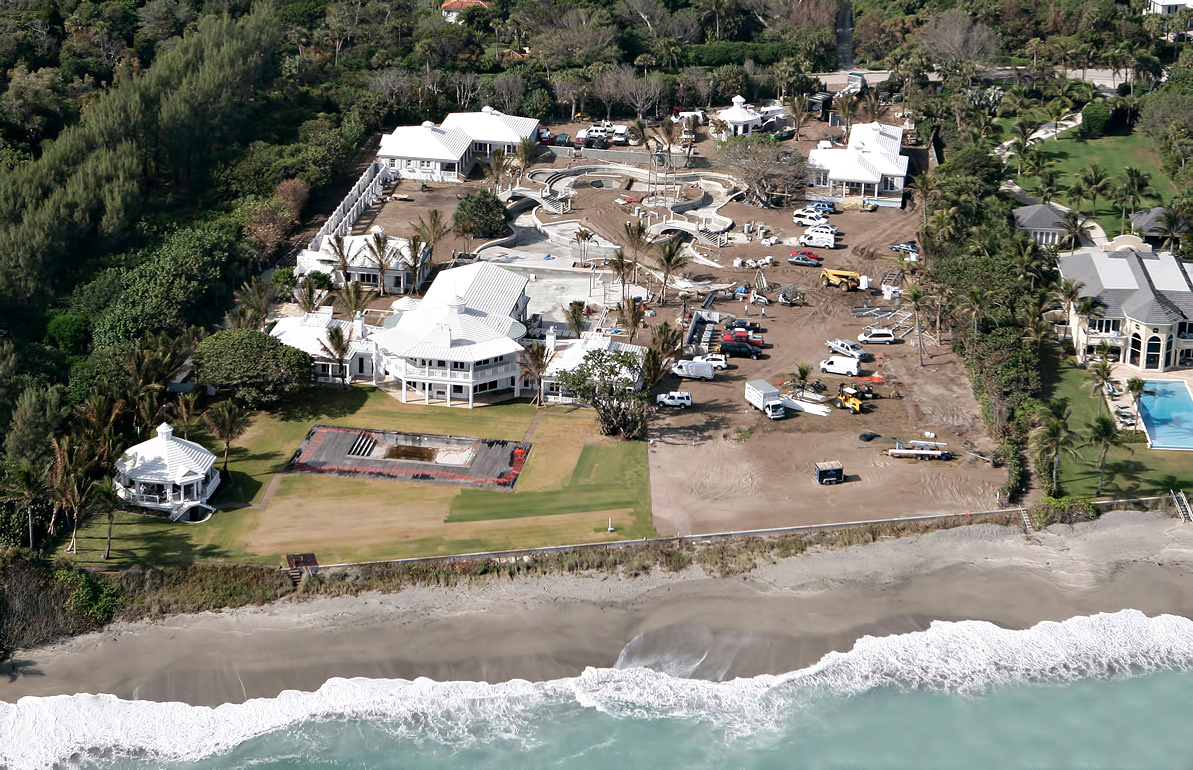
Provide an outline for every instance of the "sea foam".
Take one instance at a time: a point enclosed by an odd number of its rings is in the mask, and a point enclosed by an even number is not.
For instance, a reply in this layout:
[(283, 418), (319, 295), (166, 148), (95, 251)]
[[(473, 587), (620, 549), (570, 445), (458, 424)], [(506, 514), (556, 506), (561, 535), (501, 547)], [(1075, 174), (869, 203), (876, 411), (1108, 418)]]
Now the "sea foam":
[(619, 720), (675, 719), (715, 725), (733, 736), (774, 729), (807, 699), (823, 695), (852, 695), (887, 686), (974, 695), (1002, 686), (1026, 682), (1057, 683), (1193, 667), (1193, 620), (1167, 615), (1150, 618), (1133, 609), (1058, 622), (1045, 622), (1025, 630), (1007, 630), (983, 621), (935, 622), (927, 630), (898, 636), (860, 638), (850, 652), (828, 654), (818, 663), (801, 671), (720, 682), (682, 679), (644, 668), (589, 669), (577, 677), (538, 683), (517, 680), (499, 684), (369, 679), (330, 679), (315, 692), (286, 691), (275, 697), (210, 708), (173, 703), (122, 700), (110, 695), (26, 697), (14, 704), (0, 703), (0, 765), (13, 768), (43, 768), (90, 753), (147, 755), (158, 759), (190, 761), (227, 752), (245, 741), (298, 723), (332, 719), (382, 720), (396, 734), (458, 747), (478, 742), (522, 739), (555, 708), (594, 709)]

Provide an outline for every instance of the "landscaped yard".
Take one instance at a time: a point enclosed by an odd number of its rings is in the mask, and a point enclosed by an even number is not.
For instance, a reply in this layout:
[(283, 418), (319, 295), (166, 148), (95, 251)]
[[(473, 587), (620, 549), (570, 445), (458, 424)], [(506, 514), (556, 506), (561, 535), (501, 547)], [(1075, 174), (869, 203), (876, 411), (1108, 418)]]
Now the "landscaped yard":
[[(1127, 135), (1112, 135), (1092, 140), (1081, 140), (1072, 131), (1062, 134), (1059, 140), (1044, 140), (1038, 144), (1053, 163), (1052, 167), (1060, 173), (1060, 186), (1066, 187), (1076, 181), (1081, 170), (1096, 162), (1111, 178), (1120, 177), (1125, 167), (1135, 167), (1149, 174), (1152, 192), (1160, 198), (1151, 198), (1141, 204), (1141, 208), (1167, 204), (1175, 194), (1175, 188), (1170, 178), (1161, 170), (1160, 162), (1148, 139), (1137, 132)], [(1111, 238), (1121, 231), (1122, 208), (1115, 206), (1109, 195), (1100, 195), (1097, 202), (1098, 212), (1094, 218)], [(1034, 191), (1037, 179), (1025, 176), (1018, 183), (1030, 192)], [(1069, 205), (1071, 197), (1063, 190), (1055, 197), (1059, 202)], [(1082, 211), (1089, 215), (1091, 202), (1086, 199), (1082, 204)]]
[[(239, 561), (279, 564), (286, 553), (315, 552), (322, 564), (507, 549), (653, 536), (646, 444), (600, 437), (591, 411), (560, 407), (538, 410), (523, 402), (487, 406), (471, 410), (404, 404), (374, 387), (347, 390), (313, 389), (282, 409), (256, 416), (250, 430), (232, 446), (230, 469), (234, 483), (217, 501), (223, 509), (201, 524), (175, 524), (157, 517), (121, 512), (115, 519), (112, 562), (101, 561), (108, 524), (102, 516), (80, 531), (78, 563), (90, 566), (141, 564), (194, 560)], [(283, 469), (313, 424), (328, 424), (521, 441), (537, 415), (539, 420), (531, 437), (532, 449), (514, 492), (470, 489), (419, 483), (308, 474), (283, 475), (267, 507), (259, 507), (270, 481)], [(612, 518), (616, 533), (606, 531)]]
[[(1188, 452), (1148, 449), (1146, 443), (1132, 443), (1123, 448), (1112, 448), (1108, 455), (1103, 495), (1107, 497), (1129, 497), (1167, 494), (1170, 489), (1193, 489), (1193, 463)], [(1086, 383), (1086, 372), (1068, 359), (1061, 363), (1053, 397), (1068, 398), (1071, 409), (1070, 428), (1080, 434), (1086, 433), (1089, 425), (1102, 408), (1098, 398), (1091, 397), (1091, 386)], [(1093, 496), (1097, 488), (1099, 471), (1097, 466), (1098, 450), (1087, 446), (1078, 446), (1079, 458), (1062, 453), (1060, 465), (1060, 481), (1064, 494)]]

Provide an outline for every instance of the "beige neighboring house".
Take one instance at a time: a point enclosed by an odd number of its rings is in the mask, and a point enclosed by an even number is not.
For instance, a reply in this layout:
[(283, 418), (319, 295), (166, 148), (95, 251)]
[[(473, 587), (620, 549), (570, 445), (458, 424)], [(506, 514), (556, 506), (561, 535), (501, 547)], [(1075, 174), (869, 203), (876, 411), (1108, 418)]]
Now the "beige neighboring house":
[(1074, 254), (1062, 254), (1057, 261), (1062, 278), (1075, 280), (1082, 285), (1080, 297), (1095, 301), (1093, 311), (1082, 315), (1079, 304), (1069, 309), (1069, 324), (1080, 361), (1096, 353), (1104, 342), (1125, 366), (1140, 372), (1160, 372), (1193, 365), (1193, 265), (1168, 252), (1155, 252), (1137, 236), (1119, 236), (1103, 249), (1079, 251)]
[(1013, 212), (1016, 230), (1021, 234), (1029, 236), (1041, 246), (1050, 246), (1055, 247), (1067, 240), (1067, 236), (1064, 221), (1067, 211), (1057, 206), (1049, 204), (1036, 204), (1016, 208)]
[(119, 499), (133, 506), (166, 512), (174, 522), (181, 519), (198, 520), (214, 509), (207, 502), (219, 486), (220, 476), (215, 464), (216, 455), (194, 442), (176, 437), (170, 424), (162, 423), (156, 430), (156, 436), (127, 449), (115, 463), (114, 488)]

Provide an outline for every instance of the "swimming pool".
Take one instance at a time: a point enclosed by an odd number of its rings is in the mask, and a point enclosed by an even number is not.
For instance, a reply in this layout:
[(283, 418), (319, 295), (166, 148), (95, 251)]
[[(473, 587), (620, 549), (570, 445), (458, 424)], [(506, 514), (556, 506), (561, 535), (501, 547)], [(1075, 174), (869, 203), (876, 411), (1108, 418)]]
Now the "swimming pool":
[(1153, 449), (1193, 450), (1193, 399), (1184, 381), (1163, 380), (1159, 381), (1147, 381), (1140, 402), (1140, 413), (1146, 428)]

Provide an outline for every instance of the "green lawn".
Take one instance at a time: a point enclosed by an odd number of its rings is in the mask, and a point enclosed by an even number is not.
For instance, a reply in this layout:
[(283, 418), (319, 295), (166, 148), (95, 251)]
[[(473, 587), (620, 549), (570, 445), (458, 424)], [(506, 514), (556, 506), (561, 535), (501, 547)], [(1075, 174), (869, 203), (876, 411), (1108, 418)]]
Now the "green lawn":
[[(107, 518), (96, 518), (81, 528), (76, 563), (95, 567), (192, 561), (228, 561), (279, 564), (286, 553), (315, 551), (323, 563), (376, 560), (653, 536), (647, 450), (643, 442), (624, 442), (599, 436), (591, 411), (557, 406), (540, 411), (521, 401), (466, 410), (402, 403), (378, 389), (355, 387), (347, 391), (313, 388), (280, 409), (255, 415), (250, 429), (234, 444), (229, 461), (233, 485), (214, 502), (221, 508), (209, 521), (197, 524), (173, 523), (161, 517), (121, 512), (114, 521), (112, 561), (101, 560), (107, 536)], [(406, 482), (303, 474), (284, 475), (268, 506), (261, 506), (264, 491), (299, 446), (312, 425), (326, 424), (515, 440), (521, 440), (537, 415), (540, 419), (531, 438), (532, 450), (514, 491), (490, 491)], [(190, 437), (220, 451), (202, 433)], [(607, 518), (613, 518), (617, 532), (607, 533)]]
[[(1125, 497), (1161, 495), (1175, 488), (1193, 489), (1193, 463), (1187, 452), (1148, 449), (1146, 443), (1132, 443), (1123, 448), (1113, 448), (1108, 455), (1103, 497)], [(1053, 392), (1055, 397), (1068, 398), (1071, 409), (1070, 428), (1080, 434), (1085, 433), (1096, 415), (1106, 412), (1100, 404), (1101, 399), (1091, 397), (1091, 386), (1085, 384), (1086, 372), (1069, 359), (1061, 362)], [(1078, 457), (1062, 454), (1060, 465), (1060, 482), (1064, 494), (1094, 496), (1098, 482), (1098, 450), (1091, 447), (1077, 447)]]
[[(1053, 163), (1053, 167), (1061, 174), (1060, 183), (1062, 187), (1073, 183), (1082, 169), (1096, 162), (1113, 178), (1119, 176), (1125, 167), (1137, 167), (1150, 175), (1152, 190), (1159, 198), (1148, 199), (1140, 207), (1166, 205), (1177, 192), (1171, 180), (1161, 169), (1160, 161), (1147, 138), (1138, 133), (1107, 136), (1092, 140), (1081, 140), (1071, 131), (1062, 134), (1059, 140), (1044, 140), (1038, 144)], [(1100, 196), (1097, 203), (1098, 209), (1095, 219), (1110, 238), (1121, 232), (1121, 210), (1112, 203), (1109, 197)], [(1033, 192), (1037, 179), (1025, 177), (1017, 181), (1025, 189)], [(1082, 203), (1082, 212), (1090, 214), (1091, 202), (1087, 200)], [(1056, 197), (1060, 202), (1068, 204), (1069, 196), (1063, 192)]]

